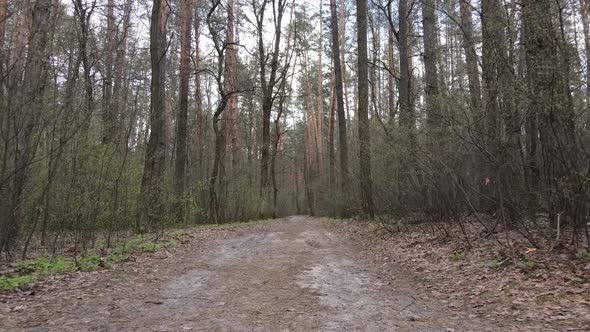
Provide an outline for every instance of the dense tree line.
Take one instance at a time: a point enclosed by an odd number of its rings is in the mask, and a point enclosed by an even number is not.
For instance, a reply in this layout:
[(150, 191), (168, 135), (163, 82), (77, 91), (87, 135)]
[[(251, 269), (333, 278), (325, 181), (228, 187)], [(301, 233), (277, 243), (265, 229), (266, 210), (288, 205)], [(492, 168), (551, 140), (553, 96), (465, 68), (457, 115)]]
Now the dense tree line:
[(491, 233), (498, 227), (518, 229), (535, 244), (534, 230), (569, 229), (573, 243), (588, 241), (590, 186), (589, 134), (590, 112), (590, 0), (537, 0), (334, 0), (314, 2), (279, 0), (0, 0), (0, 252), (25, 255), (31, 245), (57, 249), (69, 243), (79, 252), (102, 236), (109, 242), (119, 233), (132, 229), (143, 232), (177, 224), (216, 223), (306, 213), (317, 215), (363, 215), (380, 219), (388, 226), (401, 222), (481, 222)]

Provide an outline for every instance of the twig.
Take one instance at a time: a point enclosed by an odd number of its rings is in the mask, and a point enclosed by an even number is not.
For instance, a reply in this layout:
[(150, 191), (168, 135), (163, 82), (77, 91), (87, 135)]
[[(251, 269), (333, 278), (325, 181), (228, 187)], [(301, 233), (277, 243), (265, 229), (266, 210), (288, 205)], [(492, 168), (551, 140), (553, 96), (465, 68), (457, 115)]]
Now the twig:
[(554, 241), (551, 246), (549, 251), (553, 251), (553, 250), (555, 246), (559, 240), (561, 234), (560, 231), (560, 218), (563, 211), (557, 214), (557, 232), (556, 237)]

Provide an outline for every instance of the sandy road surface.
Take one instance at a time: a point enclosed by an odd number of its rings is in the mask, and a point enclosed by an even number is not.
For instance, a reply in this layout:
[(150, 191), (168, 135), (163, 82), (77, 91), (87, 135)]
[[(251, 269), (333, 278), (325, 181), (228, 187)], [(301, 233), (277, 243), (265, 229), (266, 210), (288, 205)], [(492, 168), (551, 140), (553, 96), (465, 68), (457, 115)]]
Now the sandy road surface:
[(355, 257), (354, 250), (347, 242), (329, 231), (319, 219), (302, 216), (293, 216), (280, 221), (262, 225), (238, 226), (236, 231), (215, 234), (198, 245), (190, 244), (181, 247), (167, 258), (145, 257), (110, 270), (76, 276), (69, 280), (67, 286), (41, 291), (26, 301), (0, 303), (0, 331), (187, 331), (471, 331), (494, 330), (491, 326), (474, 321), (434, 303), (427, 303), (412, 296), (411, 285), (400, 286), (384, 280), (374, 268)]

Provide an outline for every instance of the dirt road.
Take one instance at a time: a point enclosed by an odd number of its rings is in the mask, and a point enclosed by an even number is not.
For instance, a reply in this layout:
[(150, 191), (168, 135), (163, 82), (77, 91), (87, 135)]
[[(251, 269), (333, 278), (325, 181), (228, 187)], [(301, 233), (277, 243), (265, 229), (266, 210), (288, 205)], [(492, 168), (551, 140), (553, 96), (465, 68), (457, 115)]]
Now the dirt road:
[(81, 274), (43, 290), (18, 302), (0, 303), (0, 331), (107, 331), (341, 331), (435, 331), (494, 330), (493, 327), (452, 312), (437, 303), (428, 303), (413, 296), (411, 285), (400, 285), (383, 278), (375, 268), (355, 257), (354, 249), (345, 241), (329, 231), (321, 220), (302, 216), (292, 216), (281, 221), (260, 225), (237, 226), (233, 231), (221, 231), (206, 239), (195, 239), (167, 256), (153, 255), (105, 271)]

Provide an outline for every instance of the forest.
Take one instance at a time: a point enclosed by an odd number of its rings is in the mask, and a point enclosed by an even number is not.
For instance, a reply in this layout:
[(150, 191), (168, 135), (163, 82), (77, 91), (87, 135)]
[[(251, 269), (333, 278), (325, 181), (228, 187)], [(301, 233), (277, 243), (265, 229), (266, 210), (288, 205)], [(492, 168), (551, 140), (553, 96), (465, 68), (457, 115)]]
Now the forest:
[(178, 331), (191, 329), (225, 331), (395, 331), (572, 331), (590, 328), (590, 0), (0, 0), (0, 331)]
[(490, 233), (500, 229), (516, 229), (535, 247), (540, 235), (582, 247), (590, 247), (590, 155), (588, 150), (590, 135), (590, 0), (536, 0), (358, 0), (294, 1), (286, 0), (44, 0), (18, 1), (0, 0), (0, 252), (7, 257), (26, 257), (31, 246), (41, 246), (53, 251), (73, 244), (78, 252), (98, 241), (131, 231), (146, 232), (179, 225), (214, 224), (299, 215), (375, 218), (392, 230), (404, 223), (426, 223), (437, 229), (446, 224), (482, 223)]

